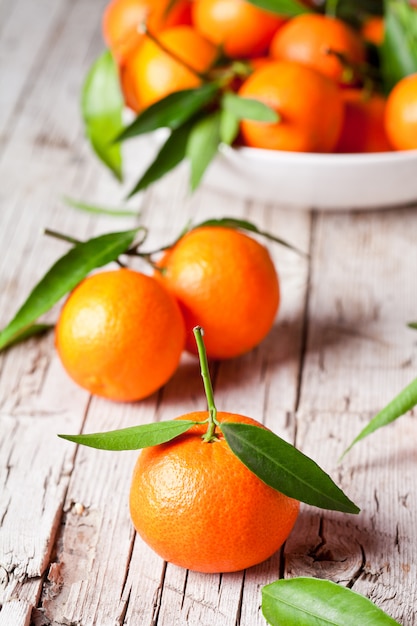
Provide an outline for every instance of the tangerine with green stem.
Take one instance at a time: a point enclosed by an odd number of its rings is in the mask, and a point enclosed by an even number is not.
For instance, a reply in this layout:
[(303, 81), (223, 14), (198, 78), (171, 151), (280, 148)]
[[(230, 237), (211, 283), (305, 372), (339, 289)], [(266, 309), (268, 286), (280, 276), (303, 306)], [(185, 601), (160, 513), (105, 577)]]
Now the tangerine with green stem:
[(137, 101), (145, 108), (173, 92), (197, 87), (201, 85), (204, 79), (204, 74), (211, 68), (217, 56), (217, 47), (190, 26), (185, 25), (171, 28), (159, 33), (157, 37), (149, 31), (140, 47), (133, 51), (126, 61), (126, 70), (129, 75), (129, 81), (136, 94)]
[(177, 565), (200, 572), (215, 573), (238, 571), (257, 564), (272, 556), (282, 545), (293, 528), (299, 512), (299, 502), (268, 486), (244, 465), (230, 449), (218, 426), (225, 422), (238, 422), (263, 427), (258, 421), (245, 416), (217, 411), (214, 402), (208, 368), (200, 333), (201, 329), (195, 328), (209, 408), (209, 412), (203, 411), (190, 413), (176, 418), (198, 422), (190, 430), (168, 442), (142, 450), (135, 465), (130, 490), (130, 513), (135, 529), (147, 544), (164, 559)]
[(277, 60), (290, 61), (295, 61), (313, 68), (339, 83), (350, 82), (349, 66), (358, 66), (366, 61), (366, 50), (364, 42), (359, 33), (341, 19), (315, 13), (306, 13), (294, 17), (278, 30), (271, 43), (270, 50), (271, 57)]

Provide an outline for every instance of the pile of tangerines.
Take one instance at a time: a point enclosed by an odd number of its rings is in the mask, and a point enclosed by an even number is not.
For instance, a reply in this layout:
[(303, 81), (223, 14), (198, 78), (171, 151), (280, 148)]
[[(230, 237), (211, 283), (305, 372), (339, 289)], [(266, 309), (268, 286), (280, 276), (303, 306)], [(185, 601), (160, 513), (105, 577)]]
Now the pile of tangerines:
[(267, 248), (254, 238), (235, 228), (203, 225), (190, 230), (153, 262), (153, 273), (147, 273), (125, 268), (94, 273), (79, 283), (63, 305), (56, 328), (56, 347), (64, 368), (73, 380), (91, 393), (117, 401), (135, 401), (147, 397), (164, 385), (177, 369), (183, 350), (197, 353), (193, 329), (198, 324), (204, 328), (207, 355), (214, 359), (232, 358), (249, 351), (261, 342), (271, 329), (279, 306), (280, 296), (278, 275)]
[(173, 92), (196, 87), (219, 76), (221, 69), (229, 78), (227, 88), (232, 89), (241, 96), (261, 101), (276, 111), (278, 118), (275, 123), (266, 123), (247, 119), (241, 120), (238, 142), (251, 147), (277, 150), (309, 152), (376, 152), (417, 148), (417, 74), (412, 74), (399, 81), (388, 95), (384, 94), (368, 72), (370, 49), (382, 42), (384, 24), (381, 16), (367, 17), (357, 29), (343, 19), (326, 15), (311, 2), (298, 2), (299, 14), (290, 16), (276, 15), (244, 0), (120, 0), (111, 0), (104, 11), (102, 24), (104, 38), (118, 65), (121, 87), (127, 106), (138, 114)]

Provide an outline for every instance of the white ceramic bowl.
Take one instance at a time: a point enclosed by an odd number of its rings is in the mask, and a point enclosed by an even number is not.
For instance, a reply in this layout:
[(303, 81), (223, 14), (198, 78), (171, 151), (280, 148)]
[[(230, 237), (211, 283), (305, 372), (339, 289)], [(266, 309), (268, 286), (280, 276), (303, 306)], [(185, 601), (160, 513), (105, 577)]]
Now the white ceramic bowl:
[(269, 202), (279, 205), (304, 209), (342, 210), (353, 209), (377, 209), (409, 204), (417, 201), (417, 150), (397, 152), (362, 154), (321, 154), (282, 152), (249, 148), (233, 148), (222, 146), (219, 154), (206, 173), (203, 183), (207, 187), (241, 197)]

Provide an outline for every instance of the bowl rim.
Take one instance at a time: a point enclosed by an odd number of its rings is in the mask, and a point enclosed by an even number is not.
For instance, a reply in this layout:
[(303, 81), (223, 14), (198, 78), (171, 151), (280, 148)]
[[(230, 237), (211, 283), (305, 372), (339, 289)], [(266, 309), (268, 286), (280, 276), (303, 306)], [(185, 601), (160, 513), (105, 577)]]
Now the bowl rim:
[(381, 164), (400, 163), (417, 161), (417, 149), (397, 151), (378, 152), (370, 153), (327, 153), (295, 152), (276, 150), (270, 150), (245, 146), (239, 146), (237, 147), (221, 144), (220, 151), (226, 156), (233, 158), (239, 155), (248, 160), (252, 159), (262, 161), (282, 162), (284, 161), (288, 164), (295, 164), (333, 166), (343, 166)]

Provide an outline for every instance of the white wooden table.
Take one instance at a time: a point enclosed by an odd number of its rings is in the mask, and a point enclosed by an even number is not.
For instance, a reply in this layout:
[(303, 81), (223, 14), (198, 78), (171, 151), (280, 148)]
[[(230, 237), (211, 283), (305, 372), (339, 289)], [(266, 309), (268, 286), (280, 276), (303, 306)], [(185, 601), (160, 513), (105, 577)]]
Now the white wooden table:
[[(415, 417), (409, 414), (356, 446), (341, 465), (336, 459), (368, 420), (417, 374), (417, 335), (405, 325), (417, 317), (417, 207), (365, 212), (321, 212), (270, 205), (238, 200), (201, 189), (190, 198), (182, 170), (167, 177), (131, 204), (141, 210), (139, 221), (150, 228), (150, 246), (170, 241), (189, 219), (226, 216), (244, 217), (311, 253), (308, 261), (277, 245), (268, 244), (281, 277), (282, 304), (274, 329), (260, 347), (244, 357), (217, 365), (215, 388), (217, 408), (246, 414), (260, 420), (317, 461), (362, 509), (359, 517), (332, 513), (305, 506), (283, 552), (245, 572), (219, 576), (192, 573), (163, 562), (133, 532), (128, 513), (128, 490), (136, 452), (112, 453), (77, 447), (57, 438), (57, 433), (92, 432), (170, 418), (195, 408), (204, 409), (205, 401), (197, 361), (186, 356), (175, 376), (161, 392), (138, 404), (116, 404), (88, 395), (67, 378), (54, 350), (53, 333), (24, 343), (0, 355), (0, 626), (50, 625), (265, 626), (260, 610), (260, 587), (280, 577), (308, 575), (331, 579), (362, 593), (404, 625), (417, 624), (417, 462)], [(100, 217), (72, 210), (61, 201), (64, 195), (98, 204), (119, 205), (124, 193), (92, 155), (83, 135), (78, 106), (80, 87), (88, 67), (102, 49), (100, 21), (104, 0), (2, 0), (0, 7), (0, 262), (1, 326), (6, 324), (40, 277), (66, 249), (66, 245), (41, 234), (47, 226), (83, 240), (95, 234), (130, 228), (135, 219)], [(45, 318), (53, 322), (57, 316), (57, 306)]]

